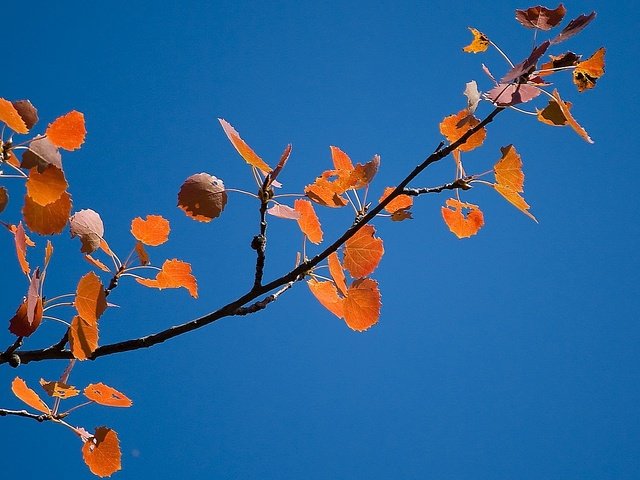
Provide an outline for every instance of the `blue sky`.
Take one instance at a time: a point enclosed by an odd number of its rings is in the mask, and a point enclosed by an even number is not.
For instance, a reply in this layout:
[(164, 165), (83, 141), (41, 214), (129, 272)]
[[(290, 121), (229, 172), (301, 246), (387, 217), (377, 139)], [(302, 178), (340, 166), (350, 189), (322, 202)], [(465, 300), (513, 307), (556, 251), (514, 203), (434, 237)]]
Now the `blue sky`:
[[(79, 387), (98, 380), (122, 390), (136, 402), (128, 410), (88, 407), (69, 419), (88, 428), (107, 424), (120, 433), (124, 468), (114, 478), (345, 479), (431, 478), (446, 479), (634, 479), (640, 477), (638, 274), (637, 117), (637, 12), (633, 2), (566, 2), (568, 18), (597, 9), (598, 19), (565, 47), (586, 55), (606, 46), (606, 73), (594, 90), (579, 95), (566, 75), (557, 85), (596, 144), (590, 146), (567, 128), (549, 128), (518, 112), (505, 112), (490, 126), (485, 146), (466, 156), (468, 171), (487, 171), (499, 156), (499, 147), (513, 143), (522, 155), (526, 177), (525, 196), (540, 223), (536, 225), (489, 189), (477, 186), (462, 198), (483, 208), (486, 226), (474, 239), (458, 240), (443, 225), (439, 211), (448, 195), (420, 197), (410, 223), (374, 222), (387, 250), (376, 275), (384, 299), (380, 323), (364, 334), (353, 332), (316, 302), (301, 284), (260, 314), (221, 322), (155, 348), (77, 365), (71, 380)], [(438, 122), (465, 106), (464, 84), (475, 79), (482, 90), (491, 88), (480, 63), (500, 75), (506, 67), (496, 52), (473, 56), (460, 51), (471, 39), (467, 26), (479, 28), (518, 61), (529, 53), (532, 35), (513, 20), (513, 11), (530, 5), (513, 2), (177, 2), (13, 2), (3, 6), (4, 72), (0, 96), (10, 99), (29, 98), (39, 109), (42, 128), (57, 116), (75, 108), (86, 115), (88, 135), (83, 149), (63, 156), (76, 210), (89, 207), (101, 213), (110, 245), (125, 256), (130, 248), (129, 221), (138, 215), (162, 214), (172, 222), (171, 242), (152, 251), (154, 261), (177, 257), (192, 262), (201, 289), (195, 301), (184, 291), (156, 292), (125, 281), (109, 299), (121, 307), (109, 310), (100, 322), (104, 343), (153, 332), (209, 312), (245, 291), (252, 279), (254, 255), (248, 244), (257, 230), (257, 208), (248, 196), (232, 195), (223, 216), (209, 224), (194, 223), (175, 207), (177, 189), (187, 176), (204, 171), (222, 178), (228, 187), (253, 189), (249, 170), (232, 148), (215, 119), (227, 118), (262, 157), (274, 164), (286, 143), (293, 143), (293, 155), (281, 177), (287, 191), (297, 192), (330, 165), (329, 145), (338, 145), (360, 163), (379, 153), (383, 163), (373, 188), (376, 193), (396, 182), (439, 144)], [(63, 428), (19, 418), (2, 418), (0, 422), (5, 444), (0, 460), (3, 476), (89, 478), (77, 439)], [(70, 292), (88, 267), (79, 254), (79, 243), (59, 236), (47, 283), (48, 294)], [(302, 241), (294, 223), (270, 220), (267, 278), (274, 278), (292, 266)], [(22, 408), (8, 388), (16, 373), (35, 386), (40, 377), (57, 378), (64, 362), (0, 369), (0, 408)], [(5, 237), (1, 314), (9, 320), (25, 290), (9, 237)], [(436, 186), (451, 179), (452, 163), (448, 160), (424, 173), (414, 186)], [(345, 212), (322, 211), (327, 238), (335, 238), (351, 221)], [(61, 325), (46, 322), (30, 344), (34, 347), (59, 338)], [(0, 340), (8, 346), (13, 338), (5, 331)], [(19, 199), (22, 186), (8, 184)]]

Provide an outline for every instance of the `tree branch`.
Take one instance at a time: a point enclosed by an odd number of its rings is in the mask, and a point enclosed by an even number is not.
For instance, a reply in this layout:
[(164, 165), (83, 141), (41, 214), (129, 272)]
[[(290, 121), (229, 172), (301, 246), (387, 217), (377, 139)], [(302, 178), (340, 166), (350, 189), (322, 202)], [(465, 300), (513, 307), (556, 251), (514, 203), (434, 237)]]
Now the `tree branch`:
[[(385, 199), (352, 224), (343, 234), (324, 250), (312, 258), (302, 263), (292, 270), (264, 285), (260, 283), (242, 296), (222, 307), (197, 319), (181, 324), (147, 336), (101, 346), (93, 352), (91, 359), (96, 359), (103, 356), (150, 347), (191, 331), (201, 328), (216, 321), (221, 318), (241, 314), (241, 307), (273, 290), (288, 284), (296, 282), (304, 278), (306, 274), (340, 247), (362, 227), (367, 224), (395, 198), (399, 195), (404, 193), (409, 183), (430, 165), (446, 157), (457, 148), (465, 143), (475, 133), (490, 123), (505, 107), (497, 107), (477, 125), (469, 130), (456, 141), (443, 148), (441, 143), (436, 150), (410, 172)], [(18, 356), (22, 363), (54, 359), (69, 359), (73, 357), (69, 350), (56, 350), (53, 346), (38, 350), (14, 352), (13, 356)], [(0, 364), (9, 362), (5, 355), (0, 355)], [(255, 275), (258, 276), (259, 264)], [(255, 307), (257, 312), (262, 308)]]
[(50, 415), (44, 414), (37, 414), (31, 413), (25, 410), (14, 410), (0, 409), (0, 416), (6, 416), (11, 415), (24, 417), (31, 418), (40, 422), (46, 421), (52, 419)]
[(445, 190), (453, 190), (457, 189), (468, 190), (473, 187), (468, 182), (475, 177), (469, 176), (471, 177), (466, 177), (460, 178), (452, 182), (436, 187), (405, 188), (402, 192), (403, 194), (411, 196), (418, 196), (424, 194), (439, 193)]

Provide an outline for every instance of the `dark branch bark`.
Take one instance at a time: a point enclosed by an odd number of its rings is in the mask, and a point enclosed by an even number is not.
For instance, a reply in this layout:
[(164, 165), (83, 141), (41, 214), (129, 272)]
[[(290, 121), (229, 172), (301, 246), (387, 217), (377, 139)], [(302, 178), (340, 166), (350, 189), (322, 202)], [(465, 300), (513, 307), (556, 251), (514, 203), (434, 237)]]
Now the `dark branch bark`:
[[(465, 143), (473, 134), (488, 125), (505, 107), (497, 107), (477, 125), (469, 130), (455, 142), (443, 148), (441, 143), (436, 150), (410, 172), (384, 200), (370, 210), (350, 227), (337, 239), (316, 256), (304, 262), (289, 272), (263, 285), (259, 282), (249, 291), (240, 297), (215, 311), (196, 319), (147, 336), (101, 346), (92, 354), (91, 359), (96, 359), (103, 356), (149, 347), (186, 333), (203, 327), (216, 321), (220, 318), (242, 314), (242, 307), (247, 304), (284, 285), (291, 284), (303, 279), (307, 273), (339, 248), (361, 228), (367, 224), (389, 204), (397, 196), (404, 193), (409, 183), (413, 180), (430, 165), (446, 157), (454, 150)], [(14, 352), (13, 355), (19, 357), (21, 363), (54, 359), (69, 359), (73, 357), (69, 350), (59, 350), (53, 346), (41, 350), (23, 351)], [(0, 355), (0, 364), (9, 362), (5, 355)], [(445, 184), (441, 190), (448, 189)], [(254, 307), (257, 311), (263, 308)]]
[(439, 193), (445, 190), (454, 190), (458, 189), (467, 190), (471, 188), (469, 181), (473, 179), (473, 177), (464, 177), (443, 185), (436, 187), (405, 188), (402, 193), (406, 195), (413, 196), (418, 196), (424, 194)]
[(24, 417), (29, 418), (36, 420), (40, 422), (46, 421), (52, 419), (50, 415), (44, 414), (34, 414), (29, 412), (25, 410), (14, 410), (0, 409), (0, 416), (6, 416), (11, 415)]

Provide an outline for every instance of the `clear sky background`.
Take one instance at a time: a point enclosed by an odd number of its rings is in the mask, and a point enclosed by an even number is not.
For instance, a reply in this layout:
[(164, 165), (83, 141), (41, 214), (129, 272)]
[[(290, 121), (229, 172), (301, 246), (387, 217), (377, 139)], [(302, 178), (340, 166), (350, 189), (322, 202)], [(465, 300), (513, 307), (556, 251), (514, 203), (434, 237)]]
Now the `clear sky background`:
[[(90, 428), (106, 424), (120, 433), (124, 468), (114, 478), (199, 479), (640, 479), (638, 256), (637, 4), (623, 2), (566, 1), (569, 19), (595, 9), (599, 16), (582, 34), (561, 46), (588, 55), (606, 45), (606, 74), (595, 89), (579, 95), (566, 74), (557, 85), (596, 143), (590, 146), (568, 128), (551, 128), (517, 112), (504, 112), (490, 128), (485, 146), (465, 157), (470, 172), (487, 171), (499, 156), (499, 147), (513, 143), (522, 155), (526, 177), (525, 195), (540, 223), (535, 224), (488, 188), (476, 187), (462, 198), (483, 207), (487, 226), (474, 238), (459, 241), (444, 226), (439, 211), (448, 195), (421, 197), (414, 208), (414, 220), (397, 224), (381, 218), (375, 224), (387, 250), (375, 277), (381, 284), (383, 303), (381, 322), (365, 334), (353, 332), (318, 304), (302, 283), (258, 315), (229, 319), (151, 349), (79, 364), (71, 379), (78, 387), (100, 380), (128, 394), (136, 404), (129, 410), (92, 406), (72, 414), (70, 422)], [(448, 0), (427, 2), (221, 2), (8, 2), (2, 6), (4, 48), (1, 96), (10, 99), (29, 98), (39, 108), (42, 129), (57, 116), (76, 108), (87, 116), (88, 137), (81, 151), (63, 154), (76, 210), (89, 207), (101, 213), (110, 245), (124, 257), (134, 243), (128, 232), (132, 217), (157, 212), (172, 221), (171, 242), (152, 251), (154, 261), (177, 257), (192, 262), (201, 289), (196, 301), (184, 291), (157, 292), (126, 281), (108, 298), (122, 307), (108, 310), (100, 322), (103, 343), (153, 332), (209, 312), (245, 291), (253, 278), (254, 253), (248, 246), (257, 229), (257, 206), (249, 197), (233, 194), (222, 217), (209, 224), (194, 223), (175, 207), (177, 190), (187, 176), (204, 171), (221, 177), (228, 187), (254, 189), (249, 169), (230, 146), (215, 118), (227, 118), (259, 154), (273, 165), (286, 143), (293, 143), (293, 155), (281, 179), (287, 191), (297, 192), (330, 165), (329, 145), (338, 145), (360, 163), (379, 152), (383, 164), (371, 192), (374, 199), (432, 151), (441, 139), (437, 123), (464, 107), (463, 85), (474, 78), (484, 91), (491, 86), (481, 69), (482, 61), (500, 76), (506, 65), (495, 52), (473, 56), (460, 51), (472, 38), (466, 26), (478, 27), (517, 61), (527, 56), (533, 36), (514, 21), (514, 9), (528, 7), (527, 2), (461, 2)], [(20, 418), (1, 418), (0, 468), (3, 478), (91, 478), (80, 456), (81, 441), (64, 428)], [(89, 267), (79, 255), (79, 242), (58, 236), (46, 288), (48, 296), (70, 292)], [(294, 222), (270, 220), (267, 279), (290, 269), (302, 240)], [(3, 237), (1, 317), (10, 319), (25, 290), (10, 236)], [(39, 377), (58, 378), (65, 362), (0, 368), (0, 408), (23, 408), (8, 387), (17, 373), (35, 388)], [(451, 159), (425, 173), (414, 186), (435, 186), (452, 179)], [(327, 240), (351, 223), (346, 212), (321, 211)], [(28, 344), (34, 348), (60, 338), (62, 325), (47, 322)], [(2, 330), (0, 349), (12, 343), (12, 335)], [(13, 199), (20, 199), (22, 186), (12, 180)], [(17, 211), (9, 209), (2, 219), (16, 221)]]

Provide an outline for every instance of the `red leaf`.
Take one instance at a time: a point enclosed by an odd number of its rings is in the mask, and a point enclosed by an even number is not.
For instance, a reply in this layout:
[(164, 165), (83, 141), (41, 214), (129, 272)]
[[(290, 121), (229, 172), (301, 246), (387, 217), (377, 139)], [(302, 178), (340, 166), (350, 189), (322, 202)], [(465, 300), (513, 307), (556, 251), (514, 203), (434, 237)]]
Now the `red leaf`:
[(595, 11), (588, 14), (583, 14), (576, 18), (570, 21), (563, 29), (555, 38), (551, 40), (551, 44), (557, 44), (568, 39), (572, 37), (584, 29), (596, 16), (596, 12)]
[(551, 29), (559, 24), (566, 14), (566, 9), (563, 4), (561, 4), (553, 10), (543, 6), (537, 6), (529, 8), (525, 10), (517, 9), (516, 12), (516, 18), (519, 23), (528, 28), (538, 29), (546, 31)]

